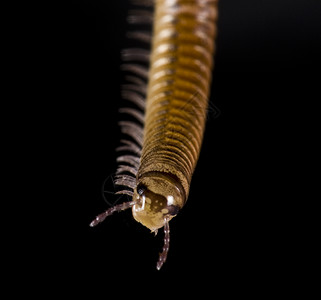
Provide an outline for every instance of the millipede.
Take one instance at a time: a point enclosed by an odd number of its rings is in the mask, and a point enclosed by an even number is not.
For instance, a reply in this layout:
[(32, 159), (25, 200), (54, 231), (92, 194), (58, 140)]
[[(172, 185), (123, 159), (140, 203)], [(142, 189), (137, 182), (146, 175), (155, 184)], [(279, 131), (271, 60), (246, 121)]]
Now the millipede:
[(133, 9), (129, 10), (128, 19), (132, 30), (127, 33), (128, 38), (135, 42), (137, 46), (123, 50), (122, 57), (124, 62), (121, 68), (126, 74), (121, 96), (129, 105), (120, 109), (120, 114), (125, 114), (129, 117), (119, 123), (123, 137), (118, 148), (117, 166), (115, 184), (119, 189), (116, 193), (130, 196), (130, 201), (115, 205), (99, 215), (89, 224), (95, 226), (113, 213), (131, 208), (134, 219), (155, 233), (162, 227), (164, 231), (164, 241), (162, 251), (157, 262), (157, 269), (160, 270), (167, 258), (170, 240), (169, 222), (184, 206), (188, 198), (192, 176), (198, 160), (204, 133), (211, 81), (216, 32), (216, 23), (218, 12), (218, 0), (132, 0)]

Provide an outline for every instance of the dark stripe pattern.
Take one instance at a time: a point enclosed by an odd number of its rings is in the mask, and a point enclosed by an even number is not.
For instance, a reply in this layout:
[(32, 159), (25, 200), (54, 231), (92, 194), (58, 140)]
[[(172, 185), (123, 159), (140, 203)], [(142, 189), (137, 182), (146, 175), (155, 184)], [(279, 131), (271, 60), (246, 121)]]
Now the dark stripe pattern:
[(155, 0), (154, 22), (150, 68), (148, 76), (147, 97), (145, 112), (145, 118), (142, 153), (137, 176), (138, 181), (147, 172), (163, 172), (171, 174), (179, 178), (187, 196), (188, 195), (190, 182), (199, 156), (204, 130), (213, 62), (214, 40), (216, 34), (217, 0)]

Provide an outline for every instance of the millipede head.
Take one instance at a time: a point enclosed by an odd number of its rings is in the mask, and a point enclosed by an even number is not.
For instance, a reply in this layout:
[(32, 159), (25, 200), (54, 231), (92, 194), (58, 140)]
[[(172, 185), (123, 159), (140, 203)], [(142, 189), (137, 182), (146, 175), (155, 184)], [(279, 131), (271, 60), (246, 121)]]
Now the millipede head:
[(139, 222), (153, 232), (160, 228), (164, 227), (174, 216), (176, 216), (183, 204), (184, 199), (182, 193), (173, 182), (164, 176), (153, 172), (154, 173), (141, 179), (137, 187), (134, 191), (133, 198), (134, 203), (132, 210), (135, 220)]

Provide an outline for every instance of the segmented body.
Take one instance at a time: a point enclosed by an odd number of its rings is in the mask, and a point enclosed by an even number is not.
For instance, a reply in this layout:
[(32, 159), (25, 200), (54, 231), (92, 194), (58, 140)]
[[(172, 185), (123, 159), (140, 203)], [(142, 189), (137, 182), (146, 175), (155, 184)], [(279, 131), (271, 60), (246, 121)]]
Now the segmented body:
[[(151, 54), (140, 49), (128, 49), (125, 53), (126, 60), (130, 58), (142, 61), (149, 62), (149, 68), (132, 63), (126, 65), (123, 69), (127, 71), (131, 71), (137, 76), (136, 81), (131, 77), (131, 84), (127, 85), (128, 90), (124, 91), (125, 98), (135, 103), (138, 107), (145, 110), (145, 115), (131, 108), (126, 111), (136, 116), (140, 123), (126, 122), (121, 123), (122, 131), (130, 136), (135, 143), (127, 141), (128, 145), (124, 148), (132, 151), (135, 155), (123, 155), (118, 158), (119, 163), (124, 161), (132, 167), (131, 172), (136, 178), (120, 176), (116, 183), (135, 189), (138, 180), (148, 172), (161, 172), (176, 176), (183, 187), (186, 201), (188, 196), (190, 183), (199, 155), (204, 132), (213, 61), (214, 43), (216, 32), (217, 0), (157, 0), (155, 4), (153, 18), (151, 13), (140, 11), (137, 15), (130, 18), (133, 23), (147, 23), (153, 19), (153, 32), (151, 36), (143, 32), (132, 32), (130, 35), (146, 42), (152, 42), (151, 49)], [(122, 165), (118, 170), (118, 174), (128, 172), (129, 168)], [(154, 3), (145, 1), (145, 5)]]
[(144, 9), (133, 10), (128, 21), (134, 25), (149, 24), (152, 28), (152, 33), (140, 29), (129, 32), (128, 36), (142, 43), (150, 46), (150, 50), (143, 48), (126, 49), (122, 54), (126, 63), (121, 67), (127, 74), (126, 78), (128, 82), (124, 85), (122, 94), (123, 98), (130, 101), (132, 105), (120, 111), (131, 116), (130, 120), (120, 122), (121, 130), (127, 137), (118, 149), (121, 153), (117, 160), (119, 164), (115, 184), (122, 187), (117, 193), (130, 195), (133, 199), (123, 205), (119, 205), (98, 216), (91, 226), (95, 225), (113, 212), (132, 207), (134, 218), (153, 231), (165, 226), (165, 235), (163, 252), (160, 256), (157, 268), (159, 269), (166, 260), (169, 244), (169, 222), (187, 202), (192, 177), (200, 152), (204, 132), (213, 61), (214, 39), (216, 34), (217, 0), (132, 0)]
[(191, 1), (183, 0), (169, 1), (162, 0), (156, 1), (156, 5), (150, 68), (147, 95), (144, 136), (140, 165), (137, 176), (138, 180), (145, 172), (156, 171), (169, 173), (178, 178), (184, 189), (186, 200), (188, 195), (191, 179), (199, 154), (203, 137), (211, 76), (215, 30), (215, 22), (217, 13), (215, 5), (216, 1), (195, 0)]

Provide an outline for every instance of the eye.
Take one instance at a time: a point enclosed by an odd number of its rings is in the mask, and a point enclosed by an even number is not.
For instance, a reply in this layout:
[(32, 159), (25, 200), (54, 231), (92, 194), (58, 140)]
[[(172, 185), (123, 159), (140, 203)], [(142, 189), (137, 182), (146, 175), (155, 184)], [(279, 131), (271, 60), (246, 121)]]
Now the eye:
[(137, 187), (137, 192), (141, 197), (143, 195), (147, 188), (142, 184), (139, 184)]
[(171, 206), (167, 206), (168, 212), (168, 214), (173, 215), (173, 216), (178, 214), (179, 210), (180, 210), (179, 206), (173, 205), (169, 205)]

